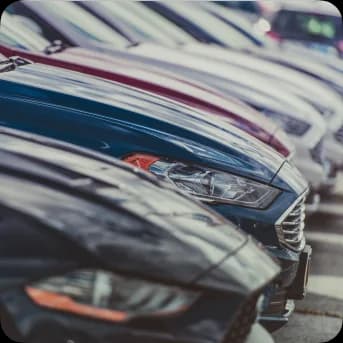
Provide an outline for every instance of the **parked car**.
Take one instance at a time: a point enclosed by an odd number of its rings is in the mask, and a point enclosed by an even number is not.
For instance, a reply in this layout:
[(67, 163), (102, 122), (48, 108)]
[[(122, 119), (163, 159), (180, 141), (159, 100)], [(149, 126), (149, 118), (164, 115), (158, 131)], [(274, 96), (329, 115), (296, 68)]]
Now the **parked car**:
[(255, 322), (259, 297), (263, 289), (277, 274), (279, 268), (257, 244), (220, 216), (187, 197), (177, 190), (139, 170), (121, 162), (63, 143), (0, 127), (0, 177), (1, 181), (0, 200), (1, 227), (0, 236), (0, 307), (1, 325), (10, 338), (29, 343), (73, 341), (92, 342), (139, 342), (143, 339), (150, 342), (222, 342), (223, 337), (230, 342), (272, 342), (272, 338)]
[(213, 45), (212, 44), (224, 47), (241, 48), (250, 48), (256, 46), (256, 41), (252, 40), (243, 33), (236, 29), (209, 13), (199, 6), (188, 7), (189, 4), (185, 4), (184, 2), (165, 2), (145, 1), (144, 5), (155, 11), (176, 25), (181, 27), (199, 42)]
[[(160, 46), (141, 44), (128, 50), (131, 52), (141, 54), (145, 57), (154, 58), (153, 66), (156, 67), (156, 57), (163, 62), (163, 68), (166, 69), (166, 61), (201, 70), (214, 72), (219, 76), (225, 75), (231, 82), (227, 87), (232, 93), (232, 82), (242, 84), (246, 88), (254, 88), (254, 91), (260, 92), (259, 84), (270, 83), (270, 86), (266, 85), (266, 97), (275, 96), (281, 97), (291, 104), (291, 109), (292, 103), (300, 101), (289, 98), (290, 91), (310, 102), (312, 106), (306, 106), (313, 112), (312, 105), (319, 106), (318, 99), (318, 94), (326, 94), (327, 100), (320, 102), (320, 111), (324, 106), (326, 113), (327, 105), (334, 116), (330, 119), (337, 129), (343, 121), (340, 111), (342, 102), (338, 95), (318, 82), (313, 85), (313, 80), (309, 79), (293, 70), (288, 70), (295, 78), (296, 88), (293, 83), (293, 78), (283, 76), (282, 81), (287, 81), (282, 87), (277, 82), (271, 83), (269, 76), (280, 77), (286, 69), (281, 66), (274, 65), (259, 59), (232, 52), (232, 60), (237, 63), (238, 57), (238, 65), (227, 66), (222, 63), (220, 69), (212, 63), (217, 59), (221, 60), (230, 59), (230, 52), (201, 44), (185, 44), (182, 49), (198, 55), (205, 55), (211, 58), (211, 68), (204, 59), (194, 59), (198, 56), (192, 56), (185, 54), (179, 49), (164, 48)], [(311, 184), (313, 190), (310, 211), (315, 211), (318, 206), (318, 196), (317, 192), (323, 189), (333, 189), (336, 182), (337, 170), (342, 164), (339, 155), (343, 160), (343, 154), (338, 145), (336, 140), (332, 139), (333, 133), (330, 129), (328, 134), (329, 138), (322, 144), (326, 124), (317, 114), (309, 124), (317, 133), (321, 132), (318, 141), (315, 137), (298, 140), (299, 134), (292, 128), (290, 134), (294, 136), (295, 143), (299, 151), (296, 161), (298, 166)], [(110, 21), (111, 5), (106, 5), (106, 17), (105, 11), (101, 11), (101, 6), (94, 7), (90, 4), (81, 5), (97, 15), (97, 19), (105, 20), (106, 24), (113, 25), (114, 20)], [(179, 14), (193, 12), (193, 5), (171, 4), (174, 12), (183, 9)], [(264, 113), (275, 114), (278, 124), (282, 123), (287, 126), (289, 122), (288, 116), (280, 115), (276, 116), (275, 111), (268, 108)], [(270, 66), (271, 70), (266, 76), (266, 80), (262, 79), (259, 67), (262, 62)], [(125, 5), (139, 12), (145, 7), (139, 4)], [(242, 96), (247, 92), (241, 89), (233, 95), (247, 101)], [(252, 71), (256, 72), (260, 78), (252, 80)], [(126, 19), (137, 23), (133, 14)], [(301, 111), (295, 108), (295, 112), (300, 112), (300, 120), (305, 119)], [(188, 76), (193, 77), (195, 72), (189, 69)], [(246, 68), (244, 63), (239, 63), (241, 57), (243, 61), (248, 59)], [(323, 156), (322, 150), (326, 150), (327, 158)], [(200, 81), (208, 83), (207, 77)], [(146, 11), (142, 11), (141, 17), (145, 16)], [(188, 12), (186, 6), (192, 6)], [(228, 73), (222, 73), (223, 68)], [(299, 115), (296, 121), (299, 125)], [(164, 4), (159, 4), (155, 6), (164, 6)], [(184, 70), (178, 74), (185, 74)], [(313, 149), (316, 153), (313, 158)], [(217, 85), (216, 81), (212, 86)], [(175, 73), (175, 67), (172, 68)], [(259, 107), (265, 110), (265, 107)]]
[[(262, 95), (267, 101), (267, 105), (259, 106), (267, 113), (281, 113), (270, 109), (268, 104), (271, 97), (277, 97), (279, 102), (287, 105), (288, 114), (282, 122), (284, 130), (289, 131), (289, 117), (297, 117), (291, 120), (301, 126), (308, 125), (313, 128), (314, 135), (301, 138), (301, 149), (305, 149), (305, 153), (300, 153), (297, 161), (301, 162), (300, 166), (314, 190), (309, 209), (314, 212), (318, 206), (318, 190), (323, 187), (331, 186), (335, 183), (336, 175), (331, 166), (313, 159), (311, 152), (319, 143), (324, 133), (324, 124), (317, 112), (310, 106), (290, 94), (289, 90), (281, 88), (280, 84), (273, 83), (260, 76), (254, 75), (234, 66), (225, 65), (218, 62), (191, 55), (180, 50), (167, 49), (157, 45), (138, 44), (124, 50), (109, 48), (105, 52), (123, 60), (134, 61), (159, 72), (168, 70), (174, 74), (204, 83), (216, 88), (220, 85), (222, 93), (233, 95), (247, 102), (246, 97), (251, 102), (251, 98), (257, 98), (260, 104)], [(32, 19), (36, 17), (35, 22), (40, 27), (40, 31), (51, 39), (67, 34), (65, 30), (59, 29), (60, 22), (64, 20), (58, 13), (65, 13), (71, 8), (77, 5), (68, 3), (62, 12), (49, 12), (49, 17), (39, 6), (25, 3), (18, 2), (9, 12), (28, 16)], [(73, 28), (69, 27), (67, 41), (71, 41), (74, 35), (70, 33)], [(87, 31), (89, 25), (83, 25), (81, 32)], [(69, 12), (71, 19), (76, 9)], [(51, 33), (51, 25), (57, 33)], [(304, 113), (304, 106), (307, 107), (306, 111), (309, 115)], [(258, 86), (264, 84), (264, 89)], [(98, 60), (103, 59), (98, 55)], [(63, 28), (68, 24), (64, 23)], [(292, 132), (297, 136), (299, 134)], [(298, 118), (300, 114), (300, 122)], [(58, 6), (63, 6), (63, 3)]]
[[(210, 87), (204, 83), (195, 82), (191, 79), (165, 72), (152, 70), (137, 63), (126, 61), (113, 57), (101, 55), (92, 51), (79, 48), (68, 48), (62, 45), (52, 44), (33, 32), (28, 33), (29, 39), (23, 36), (24, 26), (14, 20), (4, 12), (0, 34), (0, 42), (8, 46), (0, 46), (0, 52), (8, 57), (15, 56), (21, 56), (35, 62), (61, 67), (97, 76), (131, 86), (163, 96), (185, 104), (194, 108), (218, 115), (235, 126), (254, 136), (263, 142), (271, 146), (285, 157), (292, 158), (295, 152), (293, 147), (283, 130), (251, 107)], [(35, 44), (30, 44), (29, 40), (35, 40)], [(39, 45), (38, 49), (34, 48)]]
[[(134, 48), (129, 51), (136, 54), (138, 59), (142, 56), (154, 61), (145, 60), (145, 63), (151, 63), (156, 68), (168, 68), (175, 73), (179, 73), (218, 88), (221, 92), (228, 93), (247, 103), (277, 122), (289, 136), (296, 147), (295, 161), (310, 183), (315, 192), (324, 186), (335, 184), (336, 180), (336, 172), (330, 173), (334, 169), (327, 149), (328, 159), (324, 154), (326, 148), (322, 143), (327, 131), (326, 125), (320, 113), (306, 101), (291, 93), (289, 87), (284, 87), (281, 83), (254, 72), (219, 61), (213, 62), (205, 57), (197, 56), (165, 47), (145, 44)], [(331, 160), (340, 165), (340, 158), (343, 158), (341, 153)], [(343, 120), (339, 115), (334, 115), (334, 121)], [(342, 101), (336, 98), (336, 104)], [(263, 84), (263, 88), (259, 86)]]
[(332, 3), (325, 1), (319, 1), (315, 3), (301, 1), (303, 2), (296, 2), (282, 3), (279, 9), (271, 20), (271, 29), (266, 33), (282, 44), (289, 41), (297, 43), (325, 54), (336, 54), (343, 55), (343, 33), (342, 18), (338, 9)]
[[(307, 53), (308, 49), (282, 48), (264, 37), (257, 34), (253, 25), (242, 18), (233, 11), (222, 6), (217, 5), (213, 2), (201, 2), (203, 3), (185, 4), (178, 4), (174, 11), (181, 8), (183, 13), (191, 13), (195, 6), (197, 11), (203, 13), (203, 9), (220, 19), (228, 25), (230, 29), (234, 31), (230, 36), (233, 45), (237, 41), (244, 45), (243, 51), (245, 55), (249, 54), (253, 56), (262, 57), (267, 60), (275, 61), (298, 71), (303, 72), (323, 81), (341, 92), (343, 87), (343, 82), (331, 67), (327, 58), (324, 62), (320, 57), (315, 58)], [(186, 31), (182, 31), (186, 36), (179, 36), (174, 33), (175, 29), (181, 30), (182, 29), (174, 25), (161, 15), (141, 3), (133, 2), (116, 3), (106, 2), (97, 5), (92, 2), (79, 2), (78, 4), (92, 13), (96, 17), (115, 29), (124, 20), (128, 31), (138, 32), (135, 39), (141, 42), (157, 42), (163, 45), (174, 46), (174, 48), (187, 47), (189, 51), (193, 51), (195, 47), (199, 53), (209, 51), (213, 48), (203, 44), (198, 44), (195, 38), (189, 39)], [(331, 63), (339, 64), (343, 63), (336, 59)], [(243, 44), (247, 40), (251, 42)], [(220, 34), (220, 28), (217, 33)]]
[[(250, 38), (255, 43), (256, 47), (254, 48), (246, 46), (244, 50), (247, 54), (253, 52), (263, 56), (268, 59), (270, 57), (278, 57), (278, 59), (288, 63), (286, 64), (293, 66), (293, 58), (302, 64), (302, 70), (307, 70), (306, 66), (315, 64), (319, 69), (328, 71), (334, 69), (342, 70), (343, 66), (343, 62), (338, 56), (330, 55), (325, 55), (312, 49), (310, 49), (305, 46), (289, 42), (282, 44), (279, 43), (267, 35), (265, 35), (265, 32), (270, 30), (271, 27), (269, 21), (265, 18), (261, 18), (255, 23), (251, 22), (239, 13), (232, 10), (228, 7), (219, 6), (219, 3), (211, 2), (201, 2), (201, 6), (225, 22), (230, 26), (245, 34), (245, 36)], [(297, 70), (297, 63), (293, 67)], [(339, 80), (336, 76), (335, 80)]]
[[(334, 167), (339, 169), (343, 167), (343, 145), (338, 141), (333, 138), (338, 129), (342, 127), (343, 123), (343, 114), (342, 109), (343, 103), (341, 95), (330, 84), (326, 84), (314, 77), (275, 62), (266, 60), (255, 55), (251, 56), (237, 51), (226, 51), (212, 47), (207, 49), (199, 46), (188, 49), (192, 54), (208, 56), (210, 58), (219, 60), (230, 63), (230, 66), (238, 66), (242, 71), (236, 74), (243, 78), (243, 72), (247, 77), (252, 72), (268, 78), (270, 82), (274, 82), (274, 85), (281, 84), (283, 88), (303, 99), (316, 109), (328, 123), (327, 128), (327, 138), (325, 144), (326, 153), (329, 159), (334, 163)], [(317, 125), (324, 124), (324, 120), (318, 119), (316, 121)]]
[[(55, 2), (38, 1), (30, 2), (17, 1), (6, 7), (6, 12), (17, 16), (17, 20), (21, 20), (23, 24), (33, 31), (37, 32), (52, 42), (56, 40), (60, 40), (65, 44), (71, 46), (80, 46), (97, 50), (111, 51), (110, 45), (117, 48), (124, 48), (137, 42), (131, 39), (97, 19), (71, 1)], [(46, 27), (42, 31), (42, 26), (48, 22), (50, 27)], [(64, 10), (69, 12), (67, 17), (63, 15)], [(54, 38), (50, 39), (51, 35)]]
[(304, 238), (304, 203), (308, 189), (306, 182), (296, 168), (272, 149), (240, 130), (222, 121), (218, 121), (174, 102), (127, 87), (62, 69), (32, 64), (21, 58), (13, 58), (2, 63), (2, 71), (0, 78), (0, 102), (2, 110), (0, 118), (3, 125), (48, 136), (84, 146), (127, 161), (148, 170), (203, 201), (247, 232), (252, 234), (267, 247), (270, 253), (279, 258), (284, 270), (278, 279), (278, 288), (271, 291), (274, 303), (270, 309), (265, 308), (261, 319), (275, 326), (285, 323), (293, 309), (291, 299), (298, 299), (304, 296), (311, 251)]
[[(135, 39), (139, 42), (154, 42), (159, 44), (177, 47), (186, 44), (191, 44), (199, 42), (207, 43), (201, 34), (198, 35), (196, 30), (189, 30), (187, 25), (182, 25), (178, 26), (179, 21), (174, 22), (167, 16), (163, 16), (163, 13), (154, 10), (155, 6), (159, 8), (159, 4), (151, 4), (151, 8), (148, 2), (105, 2), (98, 4), (91, 2), (78, 2), (77, 4), (91, 13), (99, 19), (114, 29), (124, 21), (128, 31), (135, 35)], [(226, 41), (230, 41), (230, 46), (241, 48), (253, 47), (263, 45), (262, 41), (268, 39), (262, 35), (258, 37), (239, 28), (235, 25), (227, 25), (202, 10), (201, 6), (206, 6), (205, 1), (204, 4), (195, 3), (196, 13), (192, 17), (198, 16), (200, 21), (206, 22), (209, 18), (215, 20), (212, 24), (213, 28), (219, 24), (218, 31), (224, 30), (223, 34), (226, 38)], [(199, 17), (199, 13), (204, 14), (205, 18)], [(216, 40), (212, 43), (218, 42)]]
[[(259, 54), (258, 49), (255, 55), (249, 55), (245, 52), (234, 51), (213, 46), (207, 46), (203, 44), (187, 44), (182, 48), (196, 56), (203, 55), (212, 60), (217, 59), (228, 63), (232, 66), (239, 66), (243, 70), (236, 71), (231, 69), (231, 74), (237, 74), (235, 81), (241, 77), (248, 68), (250, 75), (253, 71), (259, 74), (265, 74), (268, 78), (272, 77), (275, 80), (279, 80), (283, 87), (287, 87), (289, 91), (303, 98), (313, 106), (315, 106), (320, 113), (332, 113), (329, 119), (328, 132), (328, 138), (324, 144), (331, 166), (329, 169), (332, 171), (343, 167), (343, 147), (337, 138), (337, 130), (341, 128), (343, 124), (343, 116), (341, 111), (342, 105), (341, 95), (336, 92), (337, 86), (341, 91), (342, 81), (330, 76), (328, 82), (331, 86), (332, 80), (335, 84), (334, 88), (329, 87), (322, 82), (310, 77), (304, 73), (293, 69), (293, 66), (284, 66), (273, 63), (269, 60), (264, 60), (264, 55), (269, 56), (269, 51)], [(220, 36), (221, 32), (220, 26), (211, 25), (209, 18), (205, 20), (209, 15), (206, 11), (202, 11), (196, 4), (182, 2), (178, 3), (147, 3), (149, 7), (164, 15), (168, 19), (172, 20), (176, 17), (183, 17), (187, 18), (187, 22), (191, 22), (195, 25), (200, 25), (199, 21), (202, 15), (204, 18), (200, 21), (211, 27), (211, 32), (216, 36)], [(186, 63), (191, 61), (184, 56), (180, 63)], [(138, 46), (136, 50), (148, 49)], [(172, 54), (168, 57), (170, 62)], [(149, 50), (147, 56), (151, 56)], [(324, 188), (328, 187), (324, 183)], [(182, 27), (186, 26), (179, 23)], [(273, 55), (272, 49), (270, 54)], [(254, 85), (257, 87), (258, 83)]]

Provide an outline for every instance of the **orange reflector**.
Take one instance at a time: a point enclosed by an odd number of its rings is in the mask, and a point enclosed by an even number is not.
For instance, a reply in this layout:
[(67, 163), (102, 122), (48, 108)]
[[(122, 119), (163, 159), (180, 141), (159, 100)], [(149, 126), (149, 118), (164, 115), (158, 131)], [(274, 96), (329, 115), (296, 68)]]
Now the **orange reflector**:
[(79, 315), (84, 316), (115, 322), (121, 322), (126, 321), (128, 317), (127, 313), (98, 308), (87, 305), (77, 303), (74, 300), (67, 296), (31, 287), (26, 287), (26, 291), (28, 295), (37, 305), (55, 310), (63, 311)]
[(126, 162), (139, 168), (149, 171), (150, 166), (157, 161), (161, 159), (159, 158), (151, 155), (139, 154), (133, 154), (135, 155), (131, 155), (123, 159)]

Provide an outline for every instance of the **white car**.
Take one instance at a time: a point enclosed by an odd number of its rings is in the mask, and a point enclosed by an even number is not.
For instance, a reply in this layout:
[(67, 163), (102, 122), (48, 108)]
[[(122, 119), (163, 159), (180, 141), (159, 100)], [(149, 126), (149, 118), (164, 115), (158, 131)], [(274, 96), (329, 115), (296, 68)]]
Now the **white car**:
[(200, 81), (218, 89), (222, 92), (235, 96), (272, 118), (286, 131), (299, 151), (294, 158), (295, 163), (304, 174), (314, 190), (318, 191), (324, 186), (333, 181), (329, 176), (326, 166), (318, 159), (314, 159), (312, 153), (323, 140), (326, 135), (327, 127), (325, 122), (319, 112), (306, 101), (291, 92), (289, 88), (284, 86), (283, 82), (276, 81), (265, 75), (210, 58), (183, 51), (150, 44), (144, 44), (130, 49), (131, 52), (140, 56), (148, 57), (157, 61), (152, 65), (156, 68), (161, 68), (165, 71), (169, 70)]

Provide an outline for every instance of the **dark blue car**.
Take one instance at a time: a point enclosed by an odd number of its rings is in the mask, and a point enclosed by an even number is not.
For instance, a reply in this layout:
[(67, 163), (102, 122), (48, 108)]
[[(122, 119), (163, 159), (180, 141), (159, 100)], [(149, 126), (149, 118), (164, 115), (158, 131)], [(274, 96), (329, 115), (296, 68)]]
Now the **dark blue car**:
[(196, 112), (175, 102), (117, 84), (52, 67), (31, 64), (24, 60), (15, 58), (2, 62), (0, 77), (0, 120), (3, 125), (52, 137), (96, 150), (125, 160), (148, 170), (201, 200), (262, 242), (281, 263), (283, 271), (279, 280), (277, 289), (269, 289), (267, 300), (272, 299), (271, 305), (265, 309), (262, 319), (277, 326), (286, 321), (293, 308), (291, 299), (299, 299), (304, 296), (311, 250), (306, 244), (304, 234), (305, 200), (308, 189), (307, 183), (293, 166), (276, 152), (243, 132), (226, 123)]

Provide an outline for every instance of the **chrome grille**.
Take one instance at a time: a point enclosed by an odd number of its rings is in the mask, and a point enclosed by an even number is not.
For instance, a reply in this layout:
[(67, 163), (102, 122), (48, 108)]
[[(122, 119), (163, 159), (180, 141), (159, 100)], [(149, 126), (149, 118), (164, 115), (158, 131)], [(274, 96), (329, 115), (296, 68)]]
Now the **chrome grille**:
[(335, 133), (335, 137), (337, 141), (343, 144), (343, 126)]
[(281, 244), (282, 244), (293, 250), (298, 251), (303, 250), (305, 243), (304, 235), (305, 221), (306, 214), (305, 213), (306, 206), (305, 205), (306, 198), (306, 194), (299, 199), (297, 200), (295, 204), (291, 206), (289, 210), (280, 218), (276, 225), (277, 233)]

